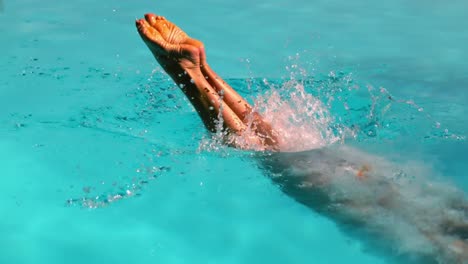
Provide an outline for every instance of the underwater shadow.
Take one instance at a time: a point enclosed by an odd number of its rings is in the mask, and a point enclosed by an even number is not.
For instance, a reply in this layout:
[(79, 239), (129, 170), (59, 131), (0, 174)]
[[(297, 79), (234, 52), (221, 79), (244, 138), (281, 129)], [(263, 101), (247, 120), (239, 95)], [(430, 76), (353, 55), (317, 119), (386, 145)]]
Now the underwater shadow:
[[(461, 241), (465, 239), (463, 228), (468, 227), (468, 206), (463, 193), (454, 191), (449, 187), (432, 183), (435, 189), (416, 188), (424, 189), (424, 194), (415, 189), (415, 184), (409, 183), (406, 178), (410, 178), (388, 161), (343, 145), (299, 152), (259, 153), (255, 154), (258, 167), (286, 194), (302, 204), (334, 221), (342, 232), (351, 237), (365, 242), (366, 252), (383, 257), (390, 263), (427, 264), (446, 263), (468, 263), (463, 251), (465, 248), (453, 248), (453, 241)], [(420, 202), (428, 195), (435, 195), (439, 195), (445, 207), (436, 208), (434, 214), (440, 214), (438, 218), (431, 219), (431, 213), (426, 217), (420, 216), (432, 205)], [(457, 218), (460, 223), (458, 231), (448, 224), (452, 219), (440, 217), (441, 213), (453, 213), (458, 212)], [(414, 194), (408, 194), (416, 190), (418, 197), (410, 199)], [(400, 188), (408, 182), (408, 188)]]

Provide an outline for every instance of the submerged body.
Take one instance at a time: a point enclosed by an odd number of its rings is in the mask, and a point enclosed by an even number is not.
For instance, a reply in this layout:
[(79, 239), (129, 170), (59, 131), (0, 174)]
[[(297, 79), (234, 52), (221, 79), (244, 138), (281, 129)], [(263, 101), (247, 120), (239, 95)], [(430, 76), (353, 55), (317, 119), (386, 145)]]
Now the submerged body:
[(303, 204), (334, 219), (340, 224), (386, 238), (394, 248), (398, 247), (400, 253), (423, 258), (423, 263), (429, 263), (427, 259), (442, 263), (468, 263), (468, 204), (464, 199), (463, 194), (448, 185), (406, 181), (401, 179), (401, 172), (392, 164), (380, 158), (344, 146), (332, 147), (302, 152), (291, 153), (281, 152), (282, 136), (234, 90), (219, 77), (208, 65), (203, 44), (199, 41), (189, 37), (179, 28), (161, 16), (147, 14), (144, 19), (137, 20), (136, 25), (142, 38), (162, 67), (178, 85), (195, 108), (208, 130), (213, 131), (223, 127), (226, 143), (239, 148), (255, 150), (268, 150), (258, 154), (258, 160), (261, 167), (267, 171), (272, 180), (280, 186), (285, 193)]
[(383, 251), (397, 257), (404, 262), (427, 264), (432, 263), (468, 263), (468, 248), (466, 242), (468, 238), (468, 206), (463, 193), (451, 185), (434, 181), (428, 181), (424, 169), (413, 164), (409, 167), (403, 168), (389, 161), (344, 145), (339, 145), (302, 152), (280, 152), (260, 155), (258, 159), (260, 166), (270, 175), (272, 180), (287, 194), (299, 202), (332, 219), (348, 233), (367, 237), (375, 251)]

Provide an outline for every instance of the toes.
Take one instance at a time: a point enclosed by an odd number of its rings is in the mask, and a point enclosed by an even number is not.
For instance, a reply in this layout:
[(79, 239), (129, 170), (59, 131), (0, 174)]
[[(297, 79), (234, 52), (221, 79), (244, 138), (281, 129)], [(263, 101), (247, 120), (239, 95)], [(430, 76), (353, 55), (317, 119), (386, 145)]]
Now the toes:
[(149, 14), (145, 14), (145, 19), (151, 26), (155, 28), (159, 31), (164, 30), (164, 28), (168, 28), (167, 21), (165, 18), (166, 17), (156, 15), (151, 13), (147, 13)]
[(152, 26), (153, 26), (153, 28), (156, 23), (156, 18), (157, 16), (153, 14), (149, 13), (147, 14), (145, 14), (145, 18), (148, 23)]
[(161, 30), (164, 30), (163, 25), (163, 23), (165, 27), (164, 19), (165, 20), (163, 17), (155, 15), (151, 13), (147, 13), (149, 14), (145, 14), (145, 19), (147, 23), (161, 33), (164, 32)]
[(147, 44), (151, 45), (150, 43), (156, 44), (158, 48), (166, 51), (167, 52), (176, 52), (180, 49), (179, 45), (184, 43), (193, 46), (198, 49), (203, 48), (203, 44), (196, 40), (189, 38), (185, 32), (169, 21), (162, 16), (158, 16), (149, 12), (148, 14), (145, 14), (144, 19), (137, 20), (136, 23), (138, 30), (140, 34)]
[(144, 31), (146, 31), (146, 27), (145, 22), (143, 19), (137, 19), (135, 22), (138, 32), (143, 34)]
[(136, 20), (136, 25), (140, 34), (144, 41), (148, 46), (151, 50), (159, 52), (163, 51), (168, 52), (176, 52), (180, 49), (178, 46), (167, 42), (162, 36), (160, 32), (150, 25), (148, 21), (144, 19)]
[(136, 22), (136, 26), (138, 30), (140, 33), (144, 33), (147, 32), (150, 27), (147, 21), (143, 19), (137, 19)]
[(153, 42), (159, 46), (160, 46), (164, 43), (162, 43), (162, 39), (158, 31), (152, 27), (151, 26), (145, 19), (141, 19), (136, 21), (136, 24), (138, 31), (142, 37), (146, 40), (152, 41)]

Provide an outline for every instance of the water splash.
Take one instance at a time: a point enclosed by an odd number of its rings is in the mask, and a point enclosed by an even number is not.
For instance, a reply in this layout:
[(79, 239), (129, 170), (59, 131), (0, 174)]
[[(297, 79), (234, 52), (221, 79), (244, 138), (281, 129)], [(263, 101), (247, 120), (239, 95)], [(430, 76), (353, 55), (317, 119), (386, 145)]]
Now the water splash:
[[(320, 100), (305, 91), (304, 85), (294, 80), (290, 80), (283, 85), (280, 89), (273, 89), (265, 95), (259, 96), (256, 100), (254, 108), (263, 114), (266, 121), (270, 123), (279, 136), (280, 140), (280, 151), (299, 151), (318, 148), (334, 143), (342, 139), (341, 130), (336, 131), (332, 129), (334, 120), (327, 108)], [(280, 91), (287, 91), (287, 96)]]
[[(146, 167), (142, 169), (135, 170), (138, 174), (142, 173), (143, 175), (139, 177), (134, 177), (129, 183), (121, 184), (113, 182), (107, 191), (101, 191), (99, 187), (86, 186), (82, 188), (84, 195), (81, 197), (71, 198), (66, 201), (66, 206), (79, 206), (84, 208), (93, 209), (105, 207), (117, 201), (137, 196), (140, 196), (144, 188), (152, 181), (156, 180), (159, 175), (170, 170), (170, 168), (162, 166), (161, 167), (154, 166), (150, 167)], [(99, 185), (106, 185), (104, 181)]]
[[(279, 139), (279, 149), (282, 151), (299, 151), (318, 148), (334, 143), (342, 139), (342, 129), (337, 129), (333, 126), (334, 120), (327, 108), (319, 99), (306, 92), (303, 84), (297, 81), (292, 79), (284, 83), (280, 87), (276, 87), (265, 79), (263, 84), (269, 87), (267, 91), (255, 98), (254, 107), (254, 112), (261, 113), (265, 121), (271, 124)], [(219, 151), (225, 148), (224, 144), (231, 143), (240, 149), (261, 150), (265, 148), (252, 138), (256, 138), (253, 127), (254, 126), (253, 118), (247, 117), (247, 128), (240, 136), (232, 135), (228, 135), (222, 124), (223, 117), (220, 115), (217, 120), (216, 131), (209, 137), (205, 137), (199, 146), (199, 150), (214, 151)], [(246, 82), (249, 90), (252, 90), (254, 79), (248, 79)]]

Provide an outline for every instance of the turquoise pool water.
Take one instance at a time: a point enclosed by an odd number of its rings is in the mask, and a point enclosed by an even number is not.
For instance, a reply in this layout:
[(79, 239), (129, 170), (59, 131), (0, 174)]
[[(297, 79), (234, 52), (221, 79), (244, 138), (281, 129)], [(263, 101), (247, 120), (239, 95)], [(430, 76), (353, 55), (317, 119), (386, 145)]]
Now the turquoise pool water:
[(395, 263), (395, 259), (374, 251), (370, 242), (342, 231), (333, 221), (296, 202), (281, 192), (252, 161), (250, 154), (230, 149), (208, 150), (199, 147), (207, 135), (196, 114), (169, 79), (161, 72), (135, 31), (133, 20), (146, 12), (157, 12), (176, 22), (191, 35), (205, 42), (211, 66), (251, 100), (275, 86), (286, 92), (291, 79), (303, 83), (307, 91), (324, 101), (334, 119), (334, 129), (352, 128), (355, 137), (347, 137), (346, 142), (391, 160), (419, 162), (430, 168), (433, 176), (452, 182), (467, 193), (468, 187), (466, 177), (468, 146), (466, 142), (468, 89), (468, 18), (465, 11), (468, 7), (464, 1), (395, 1), (388, 3), (362, 0), (346, 3), (342, 1), (200, 1), (193, 3), (178, 0), (162, 1), (21, 1), (3, 0), (0, 16), (0, 107), (0, 156), (3, 179), (0, 195), (0, 263), (306, 263)]

